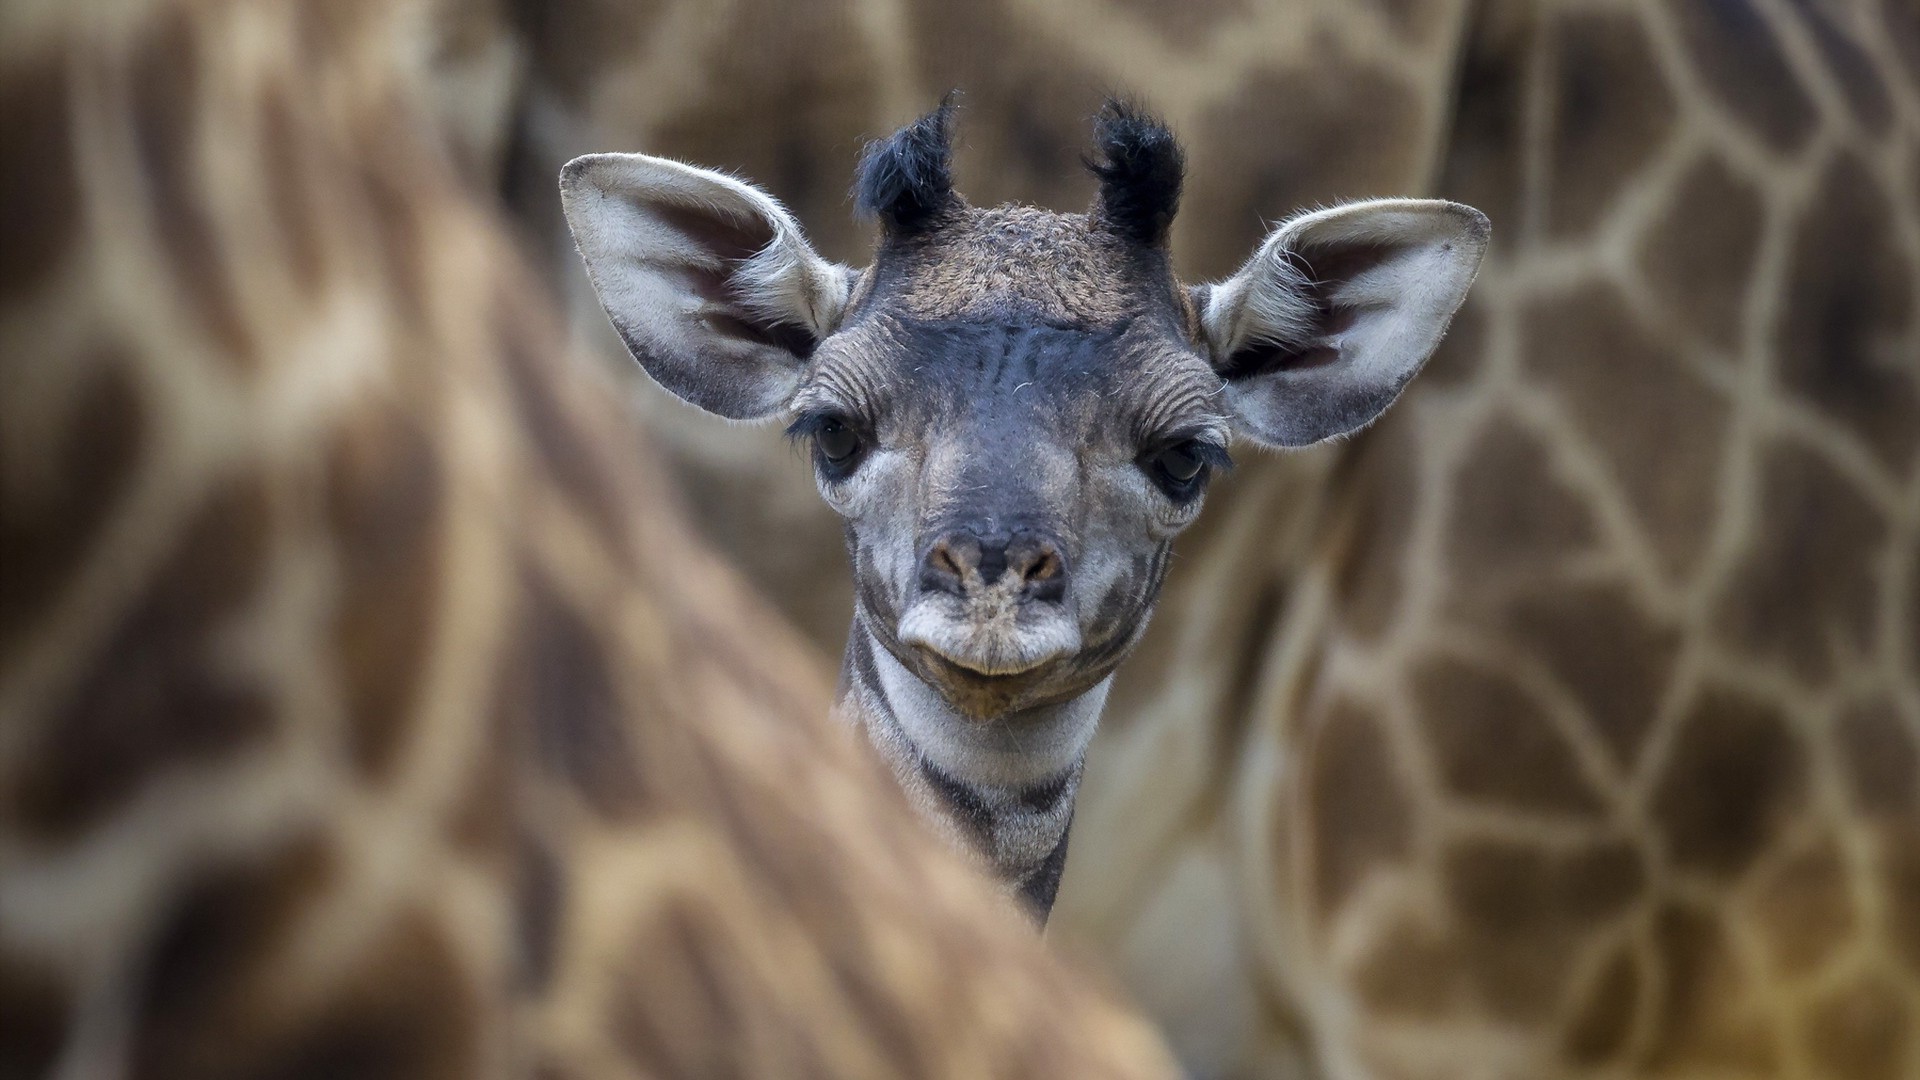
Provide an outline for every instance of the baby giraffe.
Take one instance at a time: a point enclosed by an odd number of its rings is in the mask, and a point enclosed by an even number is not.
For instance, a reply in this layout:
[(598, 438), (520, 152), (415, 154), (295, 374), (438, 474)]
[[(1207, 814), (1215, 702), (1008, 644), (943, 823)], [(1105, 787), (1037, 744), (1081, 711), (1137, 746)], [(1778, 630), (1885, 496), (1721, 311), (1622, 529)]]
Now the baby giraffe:
[(1300, 448), (1351, 433), (1378, 417), (1431, 355), (1474, 278), (1490, 232), (1485, 216), (1459, 203), (1402, 199), (1358, 202), (1295, 216), (1271, 233), (1241, 270), (1219, 284), (1186, 286), (1173, 273), (1166, 243), (1182, 185), (1184, 154), (1164, 125), (1116, 102), (1096, 120), (1098, 199), (1084, 215), (1021, 206), (973, 207), (952, 188), (948, 105), (867, 149), (856, 184), (857, 203), (882, 225), (872, 264), (859, 271), (823, 259), (776, 200), (731, 176), (645, 155), (600, 153), (571, 161), (560, 177), (565, 214), (600, 300), (625, 344), (649, 375), (679, 398), (731, 420), (788, 419), (792, 437), (808, 441), (821, 495), (845, 520), (857, 594), (839, 707), (886, 759), (920, 811), (954, 842), (973, 851), (1044, 920), (1059, 884), (1082, 762), (1115, 670), (1141, 636), (1163, 579), (1173, 538), (1192, 521), (1234, 438), (1265, 447)]

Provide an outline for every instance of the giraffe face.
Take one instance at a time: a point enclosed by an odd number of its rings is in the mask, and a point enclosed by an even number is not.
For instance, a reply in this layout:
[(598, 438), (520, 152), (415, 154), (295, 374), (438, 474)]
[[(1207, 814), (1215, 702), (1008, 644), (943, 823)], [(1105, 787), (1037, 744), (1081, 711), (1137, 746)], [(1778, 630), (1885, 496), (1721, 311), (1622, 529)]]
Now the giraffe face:
[(1143, 632), (1176, 534), (1194, 519), (1235, 437), (1270, 447), (1299, 447), (1347, 434), (1376, 418), (1430, 355), (1475, 273), (1488, 233), (1484, 216), (1457, 204), (1402, 199), (1351, 204), (1295, 218), (1276, 230), (1232, 279), (1189, 289), (1174, 277), (1166, 247), (1184, 163), (1166, 128), (1116, 105), (1098, 126), (1100, 197), (1086, 214), (968, 205), (951, 187), (945, 107), (869, 150), (856, 192), (883, 227), (872, 265), (859, 272), (825, 262), (774, 200), (733, 178), (640, 155), (597, 155), (571, 162), (561, 180), (567, 215), (601, 301), (634, 356), (659, 383), (685, 400), (732, 419), (783, 418), (810, 449), (821, 494), (846, 521), (860, 619), (878, 642), (961, 713), (979, 719), (1077, 696), (1108, 676)]

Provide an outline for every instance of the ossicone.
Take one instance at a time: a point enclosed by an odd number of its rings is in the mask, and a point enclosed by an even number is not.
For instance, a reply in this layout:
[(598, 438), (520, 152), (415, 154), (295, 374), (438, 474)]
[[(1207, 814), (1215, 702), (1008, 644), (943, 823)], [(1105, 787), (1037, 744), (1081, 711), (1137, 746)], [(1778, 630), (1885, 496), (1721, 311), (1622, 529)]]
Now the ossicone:
[(1110, 229), (1131, 240), (1150, 245), (1164, 245), (1178, 207), (1185, 167), (1184, 152), (1168, 127), (1159, 120), (1124, 101), (1109, 98), (1094, 121), (1095, 156), (1085, 162), (1101, 184), (1094, 215)]
[(936, 109), (886, 138), (867, 145), (859, 167), (854, 194), (859, 211), (878, 217), (890, 234), (906, 234), (928, 229), (963, 204), (953, 188), (951, 160), (951, 129), (957, 92), (949, 92)]

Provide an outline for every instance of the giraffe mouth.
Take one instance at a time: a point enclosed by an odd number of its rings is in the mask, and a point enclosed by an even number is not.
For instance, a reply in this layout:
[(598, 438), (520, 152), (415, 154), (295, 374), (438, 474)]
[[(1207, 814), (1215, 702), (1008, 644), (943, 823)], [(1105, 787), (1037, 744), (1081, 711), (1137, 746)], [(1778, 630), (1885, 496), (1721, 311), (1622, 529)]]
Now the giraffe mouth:
[(901, 619), (898, 634), (900, 642), (968, 676), (993, 679), (1008, 679), (1029, 675), (1079, 652), (1083, 644), (1079, 627), (1060, 605), (1022, 605), (1016, 609), (980, 611), (977, 605), (943, 601), (949, 598), (926, 597), (912, 605)]

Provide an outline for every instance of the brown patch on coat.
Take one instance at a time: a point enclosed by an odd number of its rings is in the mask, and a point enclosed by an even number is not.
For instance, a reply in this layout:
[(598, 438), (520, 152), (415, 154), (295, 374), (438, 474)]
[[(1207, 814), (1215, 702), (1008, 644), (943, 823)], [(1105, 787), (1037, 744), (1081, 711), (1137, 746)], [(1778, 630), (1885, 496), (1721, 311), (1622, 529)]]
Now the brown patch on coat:
[(1681, 631), (1641, 609), (1623, 585), (1584, 585), (1540, 589), (1517, 597), (1504, 606), (1498, 619), (1509, 648), (1540, 663), (1583, 708), (1587, 720), (1624, 774), (1636, 767), (1647, 738), (1654, 728), (1680, 648)]
[(1824, 681), (1834, 669), (1836, 648), (1864, 654), (1870, 650), (1882, 591), (1875, 565), (1882, 555), (1887, 526), (1877, 510), (1838, 472), (1808, 449), (1781, 441), (1767, 448), (1761, 462), (1759, 520), (1768, 523), (1749, 538), (1750, 546), (1727, 581), (1716, 608), (1715, 622), (1731, 644), (1758, 659), (1781, 665), (1811, 684)]
[(1764, 206), (1757, 192), (1717, 158), (1701, 159), (1688, 171), (1669, 207), (1650, 231), (1639, 261), (1646, 278), (1673, 316), (1717, 348), (1732, 351), (1740, 347), (1742, 316), (1764, 223)]
[[(76, 362), (76, 366), (98, 369), (83, 389), (54, 446), (39, 449), (51, 454), (56, 467), (43, 471), (41, 484), (29, 489), (10, 485), (20, 470), (0, 467), (0, 561), (7, 569), (0, 582), (0, 653), (9, 653), (66, 590), (85, 565), (98, 537), (129, 488), (148, 437), (148, 415), (127, 358), (118, 346), (110, 346), (103, 355)], [(8, 440), (0, 440), (0, 453), (9, 449)]]
[(51, 1075), (52, 1066), (68, 1040), (74, 1010), (69, 989), (53, 965), (22, 954), (0, 951), (0, 1017), (4, 1017), (5, 1038), (0, 1038), (0, 1077), (24, 1079)]
[(1763, 931), (1777, 969), (1789, 978), (1811, 975), (1847, 942), (1857, 928), (1846, 868), (1841, 853), (1831, 838), (1825, 838), (1772, 866), (1756, 884), (1751, 903), (1754, 918)]
[(1607, 960), (1574, 1009), (1561, 1037), (1563, 1051), (1571, 1061), (1581, 1066), (1597, 1067), (1617, 1060), (1625, 1051), (1649, 988), (1647, 978), (1631, 945), (1624, 942), (1613, 948)]
[(167, 8), (131, 60), (127, 93), (139, 166), (149, 202), (146, 217), (153, 222), (162, 253), (171, 265), (166, 276), (198, 318), (225, 360), (247, 371), (259, 362), (258, 346), (235, 294), (236, 281), (222, 247), (213, 214), (205, 198), (208, 188), (199, 157), (205, 128), (205, 58), (188, 12)]
[(1674, 9), (1684, 43), (1694, 59), (1694, 72), (1721, 106), (1746, 123), (1749, 129), (1783, 155), (1797, 151), (1817, 127), (1818, 113), (1782, 53), (1768, 21), (1752, 0), (1719, 0), (1713, 3), (1679, 4)]
[(1660, 1006), (1653, 1011), (1653, 1031), (1637, 1067), (1654, 1075), (1713, 1074), (1716, 1070), (1734, 1074), (1776, 1075), (1780, 1056), (1778, 1033), (1768, 1020), (1740, 1011), (1741, 991), (1749, 979), (1727, 938), (1723, 921), (1714, 914), (1672, 904), (1658, 912), (1653, 921), (1653, 942), (1661, 962), (1655, 994)]
[(1525, 1024), (1542, 1022), (1559, 1012), (1569, 991), (1573, 962), (1595, 928), (1622, 915), (1644, 886), (1645, 873), (1637, 853), (1628, 844), (1604, 844), (1573, 852), (1551, 852), (1500, 841), (1473, 841), (1456, 844), (1444, 856), (1444, 888), (1466, 941), (1460, 951), (1461, 962), (1486, 1007), (1502, 1020)]
[(1572, 14), (1554, 21), (1549, 32), (1549, 67), (1553, 79), (1547, 191), (1547, 231), (1557, 237), (1580, 237), (1593, 230), (1614, 200), (1659, 151), (1673, 129), (1676, 113), (1674, 98), (1644, 32), (1634, 17), (1620, 15)]
[(312, 293), (320, 289), (325, 263), (321, 235), (327, 225), (314, 172), (322, 166), (308, 138), (304, 118), (291, 98), (292, 91), (277, 83), (262, 87), (259, 103), (260, 143), (266, 198), (279, 232), (279, 249), (301, 293)]
[(1696, 565), (1718, 516), (1721, 463), (1730, 410), (1724, 400), (1685, 371), (1680, 354), (1641, 329), (1611, 288), (1596, 286), (1538, 306), (1527, 313), (1523, 329), (1531, 369), (1550, 385), (1582, 436), (1600, 451), (1642, 529), (1670, 573), (1683, 577)]
[(1406, 782), (1398, 773), (1378, 719), (1358, 705), (1343, 699), (1327, 707), (1316, 726), (1307, 751), (1304, 794), (1310, 821), (1305, 833), (1311, 849), (1312, 894), (1321, 923), (1333, 914), (1374, 866), (1406, 857), (1412, 842), (1412, 808), (1402, 792)]
[(800, 5), (771, 0), (747, 0), (730, 6), (730, 28), (714, 36), (710, 50), (695, 62), (709, 86), (726, 87), (725, 93), (700, 93), (687, 107), (668, 116), (640, 143), (648, 151), (751, 177), (793, 211), (817, 247), (831, 259), (858, 264), (866, 255), (863, 231), (847, 211), (846, 194), (862, 139), (880, 134), (878, 59), (869, 49), (852, 4), (844, 0), (820, 0)]
[(1896, 476), (1907, 476), (1920, 443), (1920, 355), (1903, 355), (1900, 347), (1915, 317), (1915, 268), (1897, 244), (1887, 224), (1893, 217), (1886, 195), (1856, 157), (1843, 156), (1830, 166), (1797, 234), (1784, 299), (1779, 348), (1780, 380), (1784, 387), (1859, 436)]
[(1904, 815), (1920, 816), (1920, 748), (1896, 707), (1889, 701), (1881, 700), (1851, 705), (1838, 716), (1835, 726), (1836, 742), (1852, 802), (1862, 815), (1899, 818)]
[(1500, 235), (1488, 253), (1496, 259), (1511, 237), (1524, 241), (1519, 233), (1526, 181), (1523, 151), (1529, 140), (1525, 127), (1530, 88), (1542, 59), (1538, 12), (1530, 6), (1479, 4), (1473, 12), (1457, 69), (1454, 110), (1438, 190), (1443, 196), (1479, 208), (1493, 222)]
[(1508, 679), (1443, 656), (1425, 659), (1411, 674), (1411, 687), (1419, 708), (1419, 725), (1432, 749), (1447, 789), (1463, 798), (1529, 814), (1591, 819), (1603, 812), (1604, 804), (1581, 771), (1572, 749), (1558, 733), (1540, 705)]
[(1549, 449), (1535, 436), (1507, 419), (1495, 419), (1481, 435), (1468, 460), (1455, 479), (1455, 498), (1445, 544), (1445, 561), (1463, 589), (1481, 590), (1489, 580), (1550, 577), (1565, 558), (1590, 550), (1597, 536), (1589, 508), (1551, 473)]
[(1867, 975), (1827, 995), (1815, 1005), (1805, 1027), (1806, 1043), (1811, 1059), (1826, 1075), (1854, 1080), (1910, 1080), (1920, 1069), (1920, 1039), (1916, 1039), (1916, 1021), (1907, 989), (1878, 975)]
[(245, 1080), (265, 1076), (302, 1080), (350, 1076), (372, 1080), (446, 1080), (475, 1074), (481, 1064), (477, 995), (440, 931), (418, 916), (398, 916), (371, 940), (337, 984), (297, 991), (308, 999), (288, 1008), (280, 952), (297, 938), (338, 870), (325, 849), (312, 841), (291, 845), (262, 865), (222, 868), (199, 879), (162, 924), (141, 993), (132, 1054), (134, 1080)]
[(1886, 898), (1882, 910), (1887, 921), (1887, 933), (1895, 953), (1913, 976), (1920, 977), (1920, 824), (1910, 819), (1896, 819), (1880, 831), (1882, 889)]
[(1841, 25), (1845, 15), (1860, 13), (1860, 5), (1850, 5), (1846, 8), (1820, 0), (1799, 0), (1793, 6), (1809, 30), (1826, 63), (1827, 72), (1839, 85), (1855, 117), (1870, 134), (1883, 135), (1893, 117), (1892, 105), (1874, 59), (1848, 31), (1859, 19), (1846, 19), (1847, 25)]
[(1455, 936), (1434, 931), (1408, 918), (1397, 919), (1365, 954), (1352, 974), (1355, 989), (1369, 1010), (1391, 1018), (1433, 1022), (1450, 1020), (1472, 1007), (1462, 942)]
[(333, 624), (334, 661), (347, 715), (352, 750), (357, 764), (372, 777), (384, 776), (409, 730), (414, 702), (432, 650), (436, 609), (441, 597), (440, 524), (445, 482), (429, 436), (412, 416), (391, 405), (368, 402), (358, 409), (338, 434), (328, 453), (327, 513), (338, 551), (341, 587)]
[(545, 768), (568, 784), (588, 806), (609, 821), (630, 820), (647, 806), (648, 794), (636, 755), (628, 712), (620, 696), (613, 667), (596, 630), (537, 574), (529, 570), (521, 576), (521, 607), (513, 624), (517, 635), (502, 660), (502, 685), (496, 700), (502, 730), (532, 730), (535, 755)]
[(0, 303), (10, 303), (49, 276), (78, 240), (81, 222), (81, 196), (72, 140), (72, 119), (68, 72), (57, 55), (32, 59), (9, 58), (6, 72), (0, 75), (0, 205), (6, 208), (0, 215)]
[(1200, 281), (1225, 276), (1243, 262), (1262, 239), (1262, 223), (1275, 221), (1301, 207), (1422, 187), (1426, 109), (1407, 83), (1396, 81), (1382, 70), (1343, 58), (1337, 48), (1326, 48), (1312, 64), (1256, 73), (1196, 123), (1190, 158), (1191, 181), (1173, 239), (1187, 272)]
[(1336, 587), (1344, 626), (1364, 640), (1376, 639), (1387, 630), (1397, 612), (1404, 587), (1404, 563), (1420, 501), (1414, 424), (1397, 423), (1378, 427), (1370, 437), (1357, 443), (1347, 467), (1336, 481), (1337, 489), (1346, 492), (1352, 508), (1352, 526), (1339, 559)]
[(265, 574), (270, 526), (267, 491), (258, 476), (237, 479), (213, 493), (187, 521), (171, 554), (153, 569), (144, 595), (134, 602), (92, 663), (74, 683), (73, 695), (46, 729), (45, 741), (28, 756), (37, 766), (21, 775), (6, 800), (22, 822), (43, 833), (66, 838), (99, 822), (165, 772), (221, 757), (267, 732), (273, 707), (264, 690), (226, 668), (219, 640), (248, 605)]
[(1243, 18), (1251, 7), (1249, 0), (1197, 0), (1176, 6), (1168, 5), (1157, 0), (1111, 0), (1112, 5), (1148, 25), (1155, 37), (1182, 49), (1193, 49), (1206, 43), (1212, 35)]
[(1799, 810), (1804, 796), (1806, 769), (1805, 750), (1774, 703), (1731, 687), (1708, 686), (1686, 712), (1651, 804), (1653, 823), (1663, 837), (1669, 859), (1677, 867), (1727, 881), (1740, 876), (1769, 845), (1781, 827)]

